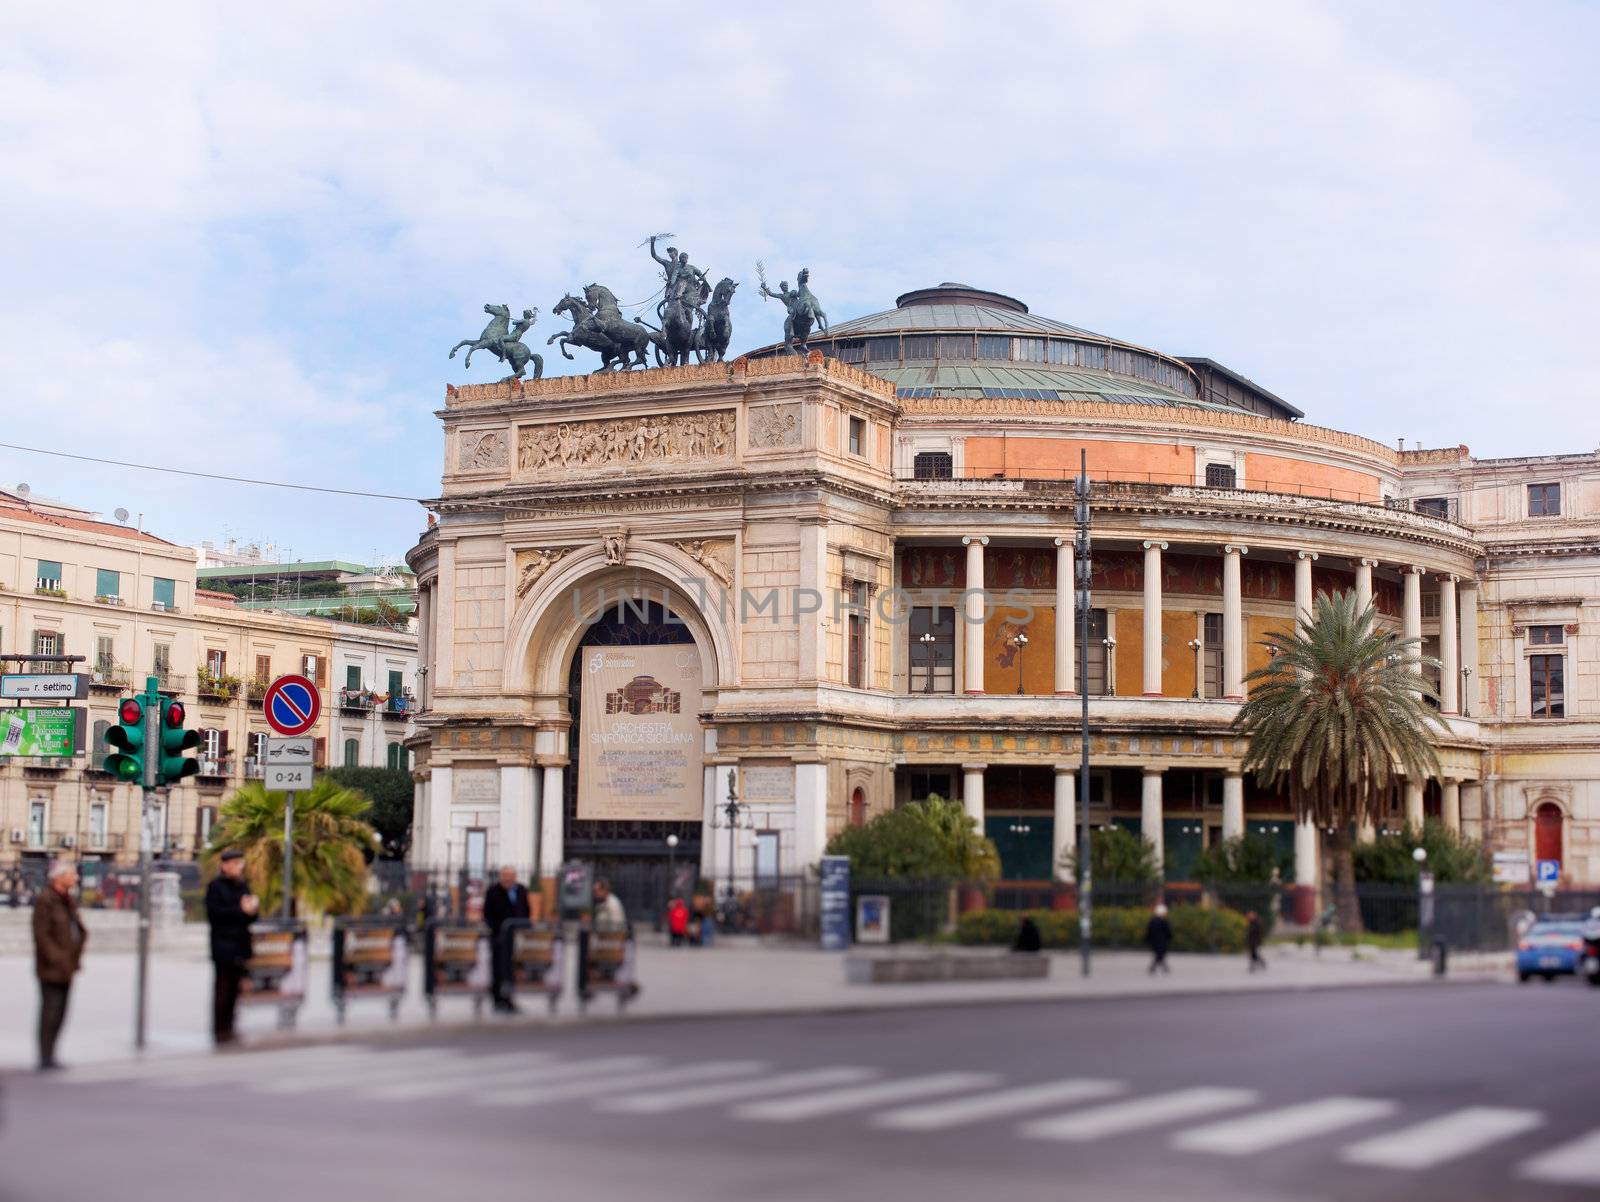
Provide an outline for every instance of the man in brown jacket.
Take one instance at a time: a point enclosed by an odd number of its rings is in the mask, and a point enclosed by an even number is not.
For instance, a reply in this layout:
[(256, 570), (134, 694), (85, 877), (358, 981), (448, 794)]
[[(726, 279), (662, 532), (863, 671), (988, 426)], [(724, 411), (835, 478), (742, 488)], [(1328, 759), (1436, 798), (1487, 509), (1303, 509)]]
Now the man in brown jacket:
[(34, 904), (33, 929), (36, 952), (36, 972), (40, 983), (41, 1001), (39, 1020), (39, 1071), (50, 1071), (60, 1067), (55, 1058), (55, 1046), (65, 1018), (71, 981), (79, 968), (82, 951), (87, 938), (72, 891), (79, 881), (75, 865), (62, 861), (51, 865), (48, 886), (40, 892)]

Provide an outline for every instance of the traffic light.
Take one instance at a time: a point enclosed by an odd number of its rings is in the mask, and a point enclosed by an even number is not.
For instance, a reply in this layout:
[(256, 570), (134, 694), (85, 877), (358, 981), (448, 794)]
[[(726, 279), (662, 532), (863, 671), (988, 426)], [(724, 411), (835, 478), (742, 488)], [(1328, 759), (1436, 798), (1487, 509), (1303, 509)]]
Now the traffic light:
[(157, 766), (157, 783), (164, 785), (176, 784), (186, 777), (196, 775), (199, 770), (198, 760), (182, 753), (198, 746), (201, 740), (198, 731), (184, 730), (185, 708), (180, 701), (164, 698), (161, 702), (161, 717)]
[(106, 742), (116, 750), (106, 758), (104, 766), (118, 781), (143, 785), (145, 769), (145, 707), (140, 697), (124, 698), (118, 708), (118, 724), (108, 730), (105, 736)]

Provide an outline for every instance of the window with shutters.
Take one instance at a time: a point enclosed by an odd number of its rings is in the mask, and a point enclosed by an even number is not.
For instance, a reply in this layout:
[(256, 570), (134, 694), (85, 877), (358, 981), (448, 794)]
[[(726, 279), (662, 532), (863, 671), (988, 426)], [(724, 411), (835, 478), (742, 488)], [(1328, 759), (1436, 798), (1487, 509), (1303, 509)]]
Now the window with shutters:
[(912, 608), (908, 628), (908, 660), (910, 669), (908, 684), (910, 691), (928, 693), (953, 693), (955, 678), (955, 609), (947, 606), (918, 606)]
[(61, 589), (63, 576), (61, 562), (41, 560), (36, 561), (36, 589)]
[(1108, 615), (1106, 610), (1097, 608), (1090, 611), (1088, 644), (1081, 651), (1087, 671), (1087, 688), (1090, 696), (1107, 695), (1110, 683), (1108, 668), (1110, 660), (1110, 649), (1107, 644)]
[(1223, 658), (1223, 625), (1221, 613), (1205, 613), (1203, 621), (1202, 650), (1202, 697), (1216, 699), (1222, 698)]
[(913, 463), (913, 474), (915, 479), (951, 479), (953, 475), (953, 455), (948, 452), (920, 452), (915, 455)]
[(1205, 468), (1205, 483), (1207, 487), (1232, 489), (1236, 487), (1236, 472), (1233, 464), (1221, 463), (1208, 463)]
[(857, 581), (847, 581), (850, 612), (847, 618), (847, 677), (849, 685), (856, 688), (864, 687), (867, 674), (866, 670), (868, 635), (867, 619), (868, 587), (866, 583)]
[(403, 745), (397, 742), (390, 742), (387, 746), (387, 767), (392, 770), (403, 770), (407, 767), (406, 762), (406, 750)]
[(169, 644), (155, 643), (152, 649), (152, 673), (157, 677), (160, 684), (167, 685), (172, 682), (171, 661), (171, 648)]
[(351, 692), (359, 692), (362, 688), (362, 673), (360, 665), (347, 665), (346, 676), (346, 689)]
[(95, 679), (102, 683), (111, 683), (115, 670), (114, 637), (109, 635), (99, 635), (96, 639), (94, 670)]
[(206, 653), (206, 665), (208, 673), (215, 677), (226, 675), (226, 652), (219, 649), (208, 649)]
[(314, 742), (314, 761), (316, 765), (325, 767), (327, 763), (327, 738), (318, 736)]
[(398, 670), (389, 670), (388, 675), (388, 694), (391, 699), (401, 697), (404, 691), (403, 678), (403, 672)]
[(345, 739), (343, 746), (343, 767), (358, 767), (360, 758), (360, 744), (358, 739)]
[(271, 656), (266, 654), (256, 654), (255, 659), (255, 677), (257, 681), (268, 682), (272, 679)]
[(1531, 716), (1535, 718), (1564, 718), (1564, 655), (1540, 654), (1529, 656)]
[(302, 655), (301, 673), (319, 687), (324, 687), (326, 683), (326, 662), (324, 657), (314, 653), (307, 653)]
[(96, 720), (93, 725), (90, 762), (84, 767), (88, 771), (98, 772), (103, 771), (106, 758), (113, 752), (106, 740), (106, 735), (112, 724), (106, 720)]
[(856, 456), (866, 456), (866, 423), (863, 418), (851, 416), (848, 421), (848, 445), (849, 453)]

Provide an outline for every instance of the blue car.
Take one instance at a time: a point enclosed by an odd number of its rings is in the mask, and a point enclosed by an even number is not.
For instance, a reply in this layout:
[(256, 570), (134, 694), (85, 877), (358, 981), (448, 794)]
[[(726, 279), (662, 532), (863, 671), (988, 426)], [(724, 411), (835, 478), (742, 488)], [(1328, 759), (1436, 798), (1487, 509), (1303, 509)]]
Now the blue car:
[(1583, 958), (1584, 941), (1582, 921), (1567, 920), (1538, 921), (1524, 932), (1518, 942), (1516, 964), (1519, 980), (1525, 984), (1535, 974), (1550, 982), (1559, 974), (1578, 974)]

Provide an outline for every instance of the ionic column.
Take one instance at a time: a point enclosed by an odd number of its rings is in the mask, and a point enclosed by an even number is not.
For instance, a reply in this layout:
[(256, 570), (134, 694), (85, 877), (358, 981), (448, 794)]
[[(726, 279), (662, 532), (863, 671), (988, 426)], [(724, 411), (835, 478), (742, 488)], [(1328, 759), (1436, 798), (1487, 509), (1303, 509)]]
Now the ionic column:
[[(1410, 565), (1403, 570), (1403, 638), (1410, 640), (1421, 640), (1421, 611), (1420, 582), (1423, 569), (1416, 565)], [(1419, 643), (1413, 645), (1406, 653), (1416, 671), (1421, 672), (1420, 647)]]
[(1076, 685), (1075, 642), (1077, 627), (1075, 607), (1074, 556), (1072, 541), (1066, 538), (1056, 538), (1054, 542), (1057, 550), (1056, 560), (1055, 659), (1055, 693), (1069, 695), (1074, 694)]
[(984, 690), (984, 661), (983, 650), (985, 617), (984, 576), (984, 549), (989, 541), (987, 536), (965, 536), (962, 541), (967, 550), (964, 602), (965, 613), (963, 689), (966, 694), (982, 694)]
[(984, 797), (984, 776), (986, 764), (963, 764), (963, 805), (967, 814), (976, 821), (979, 835), (984, 833), (985, 812)]
[(1462, 687), (1460, 699), (1462, 715), (1478, 716), (1480, 706), (1479, 677), (1478, 590), (1477, 581), (1463, 581), (1459, 593), (1459, 632)]
[(1440, 697), (1442, 715), (1455, 715), (1459, 713), (1459, 680), (1456, 576), (1447, 574), (1440, 577), (1439, 637), (1441, 672)]
[(1424, 804), (1424, 786), (1422, 782), (1407, 778), (1405, 785), (1405, 820), (1408, 826), (1420, 831), (1425, 821)]
[(1056, 879), (1071, 880), (1071, 874), (1064, 862), (1077, 846), (1077, 776), (1074, 768), (1058, 765), (1055, 768), (1054, 795), (1053, 874)]
[(1377, 566), (1378, 560), (1369, 558), (1359, 558), (1356, 564), (1355, 573), (1355, 588), (1358, 610), (1363, 612), (1372, 605), (1373, 591), (1373, 568)]
[(1242, 602), (1241, 557), (1248, 552), (1248, 548), (1237, 544), (1226, 544), (1223, 548), (1223, 691), (1225, 700), (1242, 701), (1244, 696), (1244, 644)]
[(1152, 845), (1158, 871), (1164, 873), (1163, 768), (1146, 766), (1143, 771), (1142, 784), (1141, 828), (1142, 837)]
[(1295, 828), (1295, 885), (1314, 887), (1318, 884), (1320, 857), (1320, 832), (1313, 820), (1306, 818), (1297, 821)]
[(543, 767), (540, 798), (539, 875), (545, 877), (556, 877), (564, 858), (564, 764), (548, 764)]
[(1244, 814), (1243, 778), (1241, 773), (1230, 772), (1224, 775), (1222, 799), (1222, 838), (1229, 839), (1241, 837), (1245, 833)]
[(1162, 553), (1168, 546), (1167, 542), (1145, 540), (1143, 544), (1144, 549), (1143, 630), (1143, 696), (1162, 697), (1162, 597), (1161, 564)]
[(1317, 552), (1298, 551), (1295, 564), (1295, 607), (1297, 619), (1302, 627), (1309, 624), (1313, 606), (1313, 588), (1312, 565), (1318, 558)]
[(1462, 818), (1459, 782), (1447, 778), (1442, 784), (1442, 819), (1446, 827), (1459, 833), (1462, 828)]

